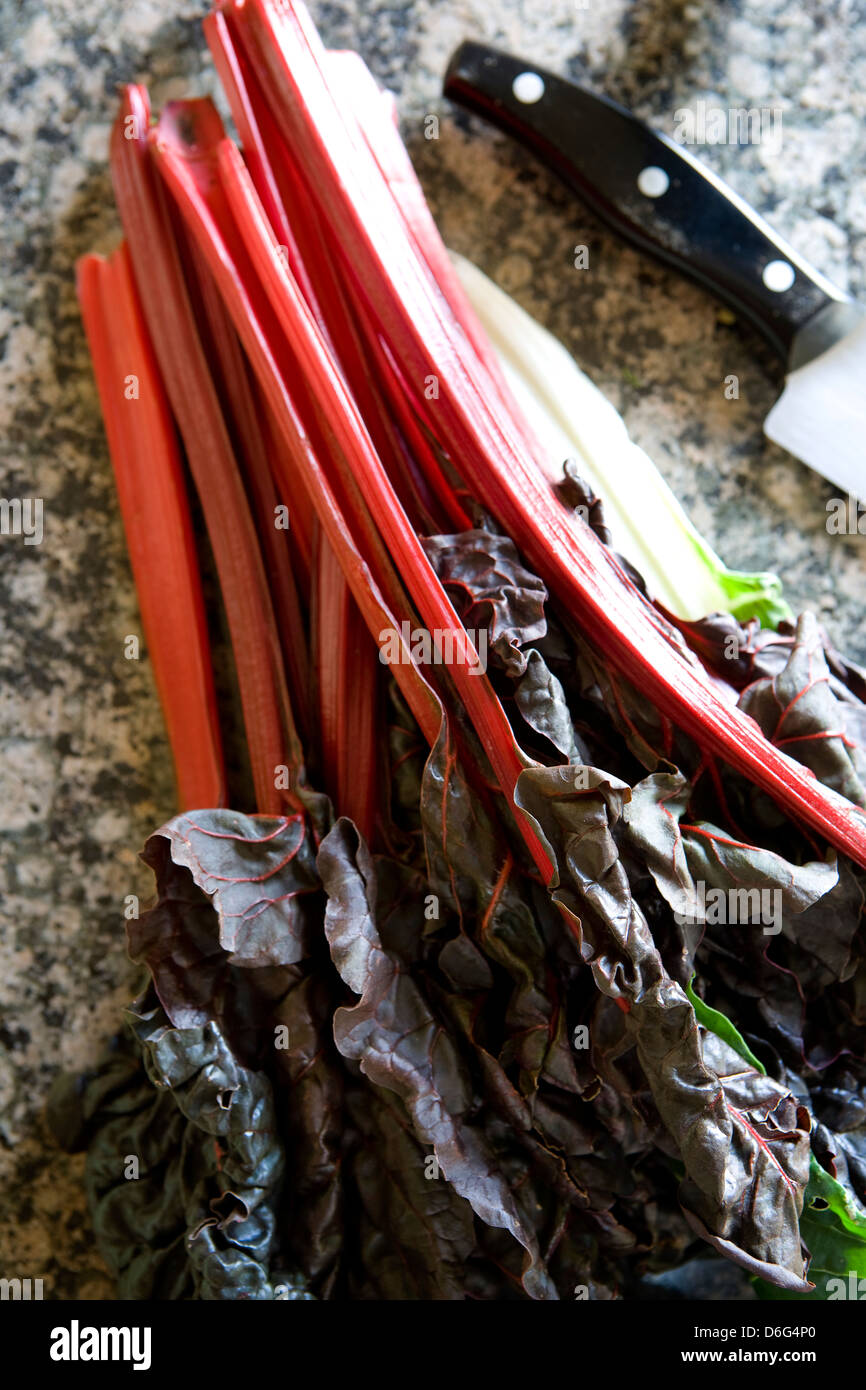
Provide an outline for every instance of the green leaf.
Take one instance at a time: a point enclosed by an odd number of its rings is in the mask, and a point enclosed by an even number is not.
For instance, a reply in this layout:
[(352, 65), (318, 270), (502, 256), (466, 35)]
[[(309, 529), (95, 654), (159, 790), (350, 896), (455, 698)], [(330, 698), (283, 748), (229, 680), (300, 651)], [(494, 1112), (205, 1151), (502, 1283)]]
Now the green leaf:
[(695, 1011), (696, 1018), (701, 1025), (721, 1038), (739, 1055), (762, 1074), (766, 1076), (766, 1069), (751, 1051), (736, 1028), (726, 1016), (709, 1006), (695, 994), (692, 987), (695, 978), (694, 974), (686, 987), (686, 994)]
[(813, 1155), (800, 1224), (801, 1237), (812, 1254), (808, 1278), (816, 1285), (810, 1294), (789, 1294), (759, 1279), (754, 1282), (759, 1298), (770, 1300), (794, 1298), (805, 1301), (832, 1301), (866, 1297), (866, 1213), (851, 1197), (845, 1188), (821, 1167)]
[[(812, 1255), (807, 1277), (816, 1285), (814, 1291), (804, 1294), (789, 1292), (760, 1279), (753, 1280), (758, 1297), (768, 1300), (830, 1301), (856, 1297), (860, 1279), (866, 1279), (866, 1213), (853, 1199), (850, 1193), (821, 1166), (813, 1154), (810, 1158), (810, 1176), (804, 1196), (804, 1205), (800, 1220), (800, 1235)], [(706, 1005), (693, 991), (694, 975), (685, 989), (700, 1024), (720, 1037), (750, 1064), (765, 1074), (765, 1069), (751, 1051), (731, 1021), (724, 1015)], [(861, 1292), (866, 1299), (866, 1282)]]

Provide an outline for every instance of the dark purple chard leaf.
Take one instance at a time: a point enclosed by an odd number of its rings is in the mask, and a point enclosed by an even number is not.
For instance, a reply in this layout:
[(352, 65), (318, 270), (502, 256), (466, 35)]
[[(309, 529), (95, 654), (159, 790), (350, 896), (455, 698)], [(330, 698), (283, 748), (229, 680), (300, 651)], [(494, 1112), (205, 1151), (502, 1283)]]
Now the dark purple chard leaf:
[(439, 1171), (438, 1160), (417, 1141), (405, 1108), (386, 1091), (369, 1089), (351, 1094), (349, 1110), (361, 1140), (351, 1163), (351, 1174), (368, 1223), (362, 1240), (364, 1281), (374, 1285), (378, 1299), (461, 1300), (465, 1297), (465, 1267), (476, 1246), (473, 1210)]
[[(117, 1036), (92, 1070), (77, 1077), (65, 1074), (57, 1078), (48, 1097), (46, 1115), (51, 1132), (62, 1149), (70, 1153), (86, 1149), (85, 1182), (91, 1223), (97, 1248), (114, 1277), (118, 1298), (133, 1300), (177, 1300), (195, 1297), (194, 1283), (187, 1256), (181, 1154), (188, 1127), (169, 1090), (156, 1091), (144, 1071), (139, 1050), (130, 1033)], [(187, 1167), (192, 1174), (209, 1171), (210, 1159), (204, 1147), (194, 1142), (188, 1148)], [(126, 1180), (124, 1172), (126, 1154), (138, 1159), (138, 1181)]]
[(590, 1138), (571, 1113), (557, 1112), (537, 1094), (526, 1100), (510, 1082), (501, 1064), (486, 1050), (475, 1034), (476, 1016), (470, 1000), (452, 996), (441, 1003), (456, 1033), (466, 1038), (478, 1069), (489, 1113), (497, 1116), (498, 1143), (503, 1147), (505, 1133), (529, 1165), (524, 1184), (524, 1207), (534, 1209), (536, 1229), (552, 1193), (563, 1212), (573, 1208), (583, 1214), (585, 1228), (602, 1246), (619, 1254), (633, 1251), (638, 1243), (633, 1232), (622, 1225), (612, 1210), (616, 1200), (618, 1180), (623, 1176), (610, 1161), (596, 1161), (591, 1155), (600, 1135)]
[[(554, 487), (563, 504), (575, 511), (588, 524), (605, 546), (612, 548), (613, 537), (606, 523), (604, 503), (581, 474), (575, 459), (567, 459), (563, 466), (563, 479)], [(638, 570), (621, 554), (614, 552), (618, 562), (641, 592), (650, 597), (645, 580)]]
[(629, 843), (649, 869), (663, 898), (686, 925), (709, 923), (752, 925), (754, 931), (768, 939), (782, 931), (796, 936), (797, 926), (789, 920), (822, 900), (839, 882), (836, 862), (813, 861), (798, 866), (767, 849), (743, 843), (722, 829), (707, 823), (683, 824), (693, 788), (679, 772), (655, 772), (632, 788), (630, 800), (623, 810), (623, 826)]
[(428, 747), (393, 677), (388, 680), (388, 713), (387, 717), (390, 797), (388, 835), (394, 853), (410, 853), (413, 839), (420, 839), (419, 808), (421, 785)]
[[(845, 1056), (823, 1073), (819, 1084), (811, 1089), (817, 1117), (830, 1130), (848, 1131), (861, 1129), (866, 1125), (866, 1095), (862, 1081), (854, 1074), (852, 1059)], [(830, 1145), (825, 1165), (829, 1172), (833, 1170), (834, 1154)]]
[[(465, 933), (471, 932), (474, 943), (489, 961), (505, 970), (514, 984), (505, 1015), (506, 1037), (499, 1060), (506, 1066), (515, 1061), (521, 1070), (521, 1092), (528, 1093), (536, 1088), (541, 1076), (571, 1092), (579, 1089), (566, 1028), (565, 1008), (560, 996), (560, 983), (549, 962), (547, 950), (504, 836), (466, 781), (444, 728), (425, 768), (421, 808), (430, 888), (435, 899), (460, 915)], [(447, 973), (450, 956), (446, 954), (443, 966)]]
[[(176, 1030), (151, 994), (127, 1011), (128, 1034), (117, 1042), (94, 1074), (77, 1086), (64, 1082), (53, 1092), (48, 1115), (58, 1137), (68, 1144), (88, 1143), (86, 1182), (97, 1245), (115, 1276), (121, 1299), (266, 1299), (275, 1297), (275, 1213), (284, 1167), (283, 1147), (276, 1130), (271, 1087), (267, 1077), (240, 1066), (215, 1024)], [(309, 1297), (296, 1275), (284, 1274), (291, 1297)], [(134, 1158), (138, 1168), (134, 1182), (129, 1165)]]
[(514, 694), (516, 705), (527, 724), (538, 734), (548, 741), (566, 761), (577, 761), (580, 755), (572, 720), (561, 683), (537, 650), (531, 649), (526, 653), (527, 663), (526, 669), (515, 685)]
[[(863, 1117), (866, 1088), (862, 1086), (848, 1096), (861, 1117), (854, 1123), (849, 1122), (843, 1133), (841, 1124), (837, 1133), (826, 1124), (818, 1123), (813, 1133), (813, 1150), (819, 1157), (821, 1164), (848, 1194), (852, 1204), (866, 1208), (866, 1121)], [(827, 1114), (826, 1098), (819, 1092), (817, 1096), (813, 1095), (816, 1115)]]
[[(786, 620), (780, 621), (776, 630), (762, 626), (755, 618), (743, 625), (729, 612), (711, 614), (695, 622), (679, 622), (678, 626), (687, 637), (690, 646), (708, 667), (739, 691), (756, 681), (777, 677), (789, 662), (792, 651), (798, 640), (798, 626)], [(853, 712), (857, 726), (863, 729), (863, 717), (866, 713), (866, 671), (843, 657), (832, 645), (824, 629), (818, 624), (817, 632), (829, 672), (830, 691), (845, 705), (845, 714)], [(810, 627), (817, 623), (812, 614), (803, 614)]]
[(563, 476), (560, 482), (555, 485), (555, 489), (563, 504), (572, 510), (580, 510), (581, 516), (607, 547), (612, 545), (612, 535), (606, 524), (603, 501), (593, 490), (591, 486), (581, 474), (575, 459), (567, 459), (563, 466)]
[(825, 633), (823, 636), (825, 656), (832, 675), (832, 685), (837, 697), (849, 700), (866, 712), (866, 669), (847, 659), (835, 649)]
[(210, 898), (219, 923), (218, 943), (232, 964), (245, 967), (291, 965), (304, 957), (308, 949), (305, 898), (319, 889), (315, 868), (315, 850), (304, 818), (300, 814), (284, 817), (249, 816), (229, 810), (209, 810), (181, 815), (164, 825), (147, 843), (143, 857), (148, 864), (159, 863), (157, 839), (168, 840), (173, 863), (188, 869), (196, 886)]
[(859, 781), (863, 782), (866, 765), (866, 705), (852, 697), (845, 691), (834, 690), (847, 745), (852, 752), (852, 760), (857, 764)]
[(142, 1049), (145, 1070), (156, 1090), (168, 1089), (184, 1119), (213, 1150), (213, 1166), (184, 1191), (187, 1250), (200, 1298), (273, 1298), (268, 1266), (276, 1244), (275, 1205), (283, 1175), (284, 1153), (277, 1131), (271, 1084), (263, 1074), (241, 1067), (213, 1022), (200, 1029), (173, 1029), (163, 1011), (146, 1001), (129, 1009), (130, 1025)]
[(808, 907), (784, 932), (808, 960), (796, 962), (799, 981), (808, 991), (836, 982), (844, 982), (851, 978), (862, 961), (865, 947), (860, 929), (864, 919), (864, 888), (862, 874), (853, 871), (850, 862), (844, 859), (839, 862), (839, 877), (837, 883), (813, 905)]
[(722, 1089), (716, 1110), (730, 1117), (730, 1146), (725, 1165), (726, 1185), (723, 1215), (708, 1203), (705, 1195), (689, 1175), (681, 1186), (680, 1194), (686, 1218), (697, 1233), (725, 1255), (775, 1286), (795, 1292), (807, 1292), (810, 1286), (806, 1274), (808, 1254), (800, 1238), (800, 1219), (810, 1167), (810, 1117), (807, 1109), (778, 1082), (754, 1069), (715, 1033), (701, 1029), (701, 1045), (705, 1063), (719, 1077)]
[(634, 900), (614, 837), (631, 789), (595, 769), (586, 769), (585, 788), (575, 789), (573, 769), (530, 769), (519, 777), (516, 800), (543, 837), (555, 869), (549, 890), (579, 939), (600, 991), (618, 1001), (659, 1114), (685, 1163), (684, 1203), (696, 1230), (734, 1260), (785, 1287), (806, 1288), (797, 1224), (808, 1167), (808, 1115), (801, 1130), (797, 1105), (775, 1081), (771, 1096), (763, 1089), (749, 1106), (731, 1076), (731, 1103), (722, 1080), (704, 1056), (694, 1011), (683, 990), (667, 975), (640, 908)]
[[(701, 951), (699, 963), (712, 1004), (738, 1020), (744, 1032), (751, 1034), (751, 1044), (769, 1067), (771, 1048), (794, 1073), (805, 1072), (813, 1092), (825, 1076), (830, 1083), (835, 1057), (848, 1060), (864, 1056), (864, 1021), (857, 1016), (854, 1004), (857, 977), (863, 966), (859, 956), (854, 975), (846, 965), (847, 981), (834, 981), (825, 962), (807, 952), (820, 939), (822, 922), (827, 931), (826, 949), (828, 957), (835, 949), (839, 959), (847, 959), (846, 939), (850, 933), (843, 867), (839, 886), (800, 917), (792, 919), (789, 930), (779, 937), (756, 937), (754, 928), (716, 928), (709, 949)], [(807, 932), (802, 924), (815, 914), (820, 914)], [(838, 932), (838, 942), (833, 942), (832, 933)]]
[(422, 543), (464, 625), (471, 631), (486, 629), (488, 646), (494, 662), (515, 679), (515, 702), (527, 724), (567, 760), (577, 755), (573, 724), (561, 683), (538, 651), (528, 648), (529, 644), (548, 635), (545, 608), (548, 593), (540, 580), (521, 565), (516, 549), (509, 538), (474, 529), (455, 536), (426, 537)]
[(428, 900), (429, 888), (426, 878), (418, 869), (385, 855), (375, 855), (374, 859), (377, 901), (377, 925), (383, 946), (397, 957), (409, 968), (423, 962), (427, 951), (425, 936), (430, 929), (438, 929), (441, 925), (438, 919), (428, 920), (424, 910)]
[(219, 922), (212, 901), (195, 883), (189, 870), (173, 862), (170, 841), (162, 836), (151, 836), (146, 853), (157, 880), (157, 905), (126, 924), (129, 951), (132, 959), (148, 966), (160, 1001), (171, 1022), (178, 1028), (200, 1027), (213, 1020), (227, 1034), (241, 1057), (250, 1062), (260, 1049), (262, 994), (279, 996), (286, 988), (292, 968), (241, 969), (231, 964), (219, 941)]
[(728, 612), (714, 612), (694, 622), (679, 621), (678, 626), (687, 637), (689, 645), (709, 669), (739, 692), (756, 679), (777, 674), (787, 661), (792, 643), (789, 624), (783, 621), (776, 630), (761, 627), (756, 618), (742, 625), (734, 615)]
[[(685, 768), (696, 767), (701, 759), (696, 745), (680, 732), (660, 713), (631, 682), (614, 670), (593, 646), (575, 633), (575, 682), (577, 693), (590, 709), (592, 719), (612, 728), (614, 737), (610, 740), (616, 748), (623, 740), (631, 755), (641, 767), (652, 772), (663, 760)], [(621, 758), (621, 747), (616, 750)]]
[(424, 549), (465, 627), (471, 631), (487, 630), (490, 651), (498, 663), (516, 677), (525, 671), (527, 658), (521, 648), (546, 634), (547, 626), (544, 611), (547, 591), (542, 581), (521, 565), (516, 548), (510, 539), (484, 530), (471, 530), (452, 536), (421, 538)]
[(437, 912), (442, 906), (458, 915), (461, 921), (483, 920), (486, 912), (497, 903), (513, 872), (513, 859), (481, 799), (465, 779), (449, 729), (444, 722), (438, 740), (426, 763), (421, 792), (420, 810), (429, 886)]
[[(491, 1151), (508, 1179), (526, 1221), (536, 1229), (548, 1269), (557, 1264), (555, 1283), (561, 1298), (568, 1299), (575, 1297), (574, 1282), (560, 1257), (563, 1239), (569, 1234), (581, 1253), (591, 1299), (616, 1296), (612, 1291), (604, 1293), (601, 1283), (616, 1261), (640, 1248), (634, 1232), (624, 1226), (614, 1212), (616, 1176), (605, 1161), (589, 1159), (578, 1165), (544, 1143), (533, 1130), (521, 1128), (516, 1114), (485, 1110), (485, 1134)], [(488, 1228), (480, 1234), (481, 1248), (517, 1281), (516, 1246), (506, 1248), (502, 1233)]]
[(489, 964), (482, 953), (465, 931), (461, 930), (458, 934), (443, 944), (438, 956), (438, 965), (453, 989), (458, 992), (465, 991), (473, 992), (490, 990), (495, 984)]
[(322, 1297), (329, 1297), (338, 1273), (345, 1219), (341, 1176), (344, 1074), (331, 1037), (333, 1002), (330, 982), (322, 970), (304, 977), (289, 989), (273, 1012), (275, 1081), (275, 1104), (287, 1150), (286, 1187), (278, 1221), (283, 1247), (291, 1254), (293, 1263)]
[[(812, 1124), (810, 1140), (811, 1148), (809, 1174), (800, 1221), (800, 1234), (809, 1251), (809, 1280), (816, 1286), (811, 1293), (793, 1293), (756, 1281), (758, 1297), (783, 1298), (834, 1299), (848, 1296), (847, 1275), (853, 1274), (855, 1282), (866, 1270), (866, 1213), (853, 1189), (849, 1168), (838, 1139), (824, 1124)], [(759, 1071), (765, 1070), (750, 1051), (742, 1036), (727, 1017), (707, 1008), (700, 1000), (692, 996), (697, 1016), (736, 1052)], [(842, 1087), (830, 1102), (829, 1111), (837, 1120), (859, 1126), (864, 1118), (864, 1105), (851, 1104), (857, 1084), (848, 1072), (838, 1077)], [(808, 1092), (802, 1078), (789, 1075), (790, 1083), (806, 1107), (809, 1103)]]
[(604, 1130), (615, 1142), (618, 1149), (632, 1161), (653, 1151), (673, 1160), (679, 1159), (679, 1148), (662, 1121), (645, 1074), (637, 1063), (629, 1017), (613, 997), (600, 993), (587, 1025), (591, 1041), (591, 1057), (596, 1076), (596, 1086), (591, 1094), (593, 1111)]
[(161, 1003), (176, 1027), (202, 1026), (209, 1020), (218, 1021), (246, 1061), (256, 1059), (269, 999), (279, 998), (290, 982), (293, 966), (309, 949), (314, 894), (320, 892), (309, 835), (301, 818), (259, 818), (218, 810), (177, 817), (148, 839), (143, 856), (156, 875), (156, 906), (126, 924), (131, 958), (148, 965)]
[(334, 964), (348, 987), (361, 998), (355, 1007), (338, 1009), (334, 1022), (334, 1037), (342, 1056), (359, 1061), (363, 1074), (373, 1083), (401, 1096), (421, 1142), (432, 1146), (443, 1175), (485, 1223), (508, 1230), (528, 1254), (522, 1280), (529, 1296), (545, 1299), (558, 1297), (544, 1266), (534, 1230), (523, 1219), (507, 1181), (494, 1162), (481, 1129), (469, 1122), (475, 1103), (471, 1085), (454, 1044), (400, 961), (383, 949), (376, 925), (375, 872), (371, 857), (350, 821), (341, 818), (319, 847), (318, 866), (328, 899), (324, 926)]
[(508, 538), (477, 529), (454, 536), (437, 536), (424, 539), (422, 543), (461, 620), (471, 632), (486, 628), (488, 648), (494, 663), (504, 669), (515, 682), (514, 700), (526, 724), (567, 761), (578, 757), (578, 749), (572, 719), (560, 680), (551, 670), (541, 653), (528, 645), (549, 635), (545, 609), (547, 590), (541, 581), (521, 565), (516, 548)]
[[(635, 786), (624, 815), (627, 843), (651, 872), (661, 895), (676, 915), (682, 942), (681, 962), (676, 972), (681, 981), (693, 971), (697, 957), (702, 970), (707, 968), (707, 948), (698, 949), (704, 935), (713, 952), (711, 972), (715, 988), (723, 979), (736, 997), (755, 1002), (751, 1026), (782, 1050), (790, 1063), (798, 1065), (808, 1056), (821, 1066), (846, 1037), (843, 1003), (828, 1001), (826, 1015), (808, 1020), (807, 1009), (826, 987), (853, 975), (859, 958), (857, 941), (864, 897), (858, 879), (844, 859), (835, 864), (812, 860), (801, 865), (761, 847), (746, 845), (708, 823), (684, 824), (683, 819), (690, 788), (677, 773), (656, 773)], [(831, 1051), (822, 1057), (811, 1053), (819, 1038)]]
[(740, 700), (740, 707), (757, 721), (767, 738), (790, 756), (812, 770), (822, 783), (862, 807), (866, 807), (866, 750), (849, 737), (844, 705), (834, 696), (820, 628), (812, 614), (804, 613), (799, 620), (795, 640), (785, 665), (776, 675), (756, 681), (745, 690)]
[(488, 958), (506, 970), (515, 985), (505, 1013), (506, 1038), (498, 1059), (506, 1068), (516, 1062), (520, 1069), (520, 1092), (529, 1095), (542, 1080), (571, 1093), (578, 1093), (579, 1087), (568, 1033), (564, 991), (554, 976), (542, 940), (532, 919), (517, 910), (517, 899), (509, 903), (509, 895), (505, 895), (489, 918), (483, 937), (483, 948)]

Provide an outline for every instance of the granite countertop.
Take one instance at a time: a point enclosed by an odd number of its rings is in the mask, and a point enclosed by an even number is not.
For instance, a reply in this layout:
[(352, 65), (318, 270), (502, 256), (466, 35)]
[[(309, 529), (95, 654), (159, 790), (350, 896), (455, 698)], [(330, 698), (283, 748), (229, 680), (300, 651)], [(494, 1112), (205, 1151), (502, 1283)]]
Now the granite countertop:
[[(74, 295), (73, 262), (84, 250), (109, 250), (119, 236), (105, 160), (118, 82), (147, 81), (156, 105), (173, 96), (214, 90), (214, 78), (199, 26), (206, 0), (0, 0), (0, 35), (6, 56), (0, 76), (0, 178), (4, 227), (0, 343), (5, 498), (43, 498), (44, 538), (38, 546), (0, 537), (0, 831), (2, 880), (0, 962), (0, 1178), (0, 1276), (44, 1278), (46, 1298), (110, 1297), (111, 1283), (93, 1247), (82, 1192), (83, 1159), (58, 1154), (45, 1131), (41, 1108), (53, 1074), (94, 1061), (136, 982), (124, 948), (123, 898), (151, 891), (137, 849), (174, 808), (169, 757), (148, 663), (124, 660), (124, 638), (140, 626), (107, 454)], [(838, 284), (866, 297), (866, 26), (857, 27), (859, 0), (748, 0), (720, 3), (631, 0), (339, 0), (311, 5), (328, 45), (357, 48), (399, 97), (404, 132), (448, 244), (470, 256), (563, 339), (624, 415), (633, 436), (658, 462), (699, 527), (733, 568), (777, 570), (793, 606), (815, 608), (844, 652), (866, 661), (866, 629), (861, 621), (866, 538), (828, 535), (826, 504), (835, 489), (764, 441), (759, 425), (774, 398), (774, 366), (758, 339), (725, 321), (705, 295), (619, 244), (519, 149), (441, 101), (440, 81), (449, 53), (463, 37), (483, 37), (592, 84), (672, 134), (677, 110), (701, 100), (724, 108), (756, 105), (782, 110), (782, 145), (714, 145), (697, 151)], [(424, 140), (424, 116), (441, 115), (440, 139)], [(573, 268), (574, 245), (590, 246), (590, 270)], [(739, 377), (739, 400), (725, 399), (724, 379)]]

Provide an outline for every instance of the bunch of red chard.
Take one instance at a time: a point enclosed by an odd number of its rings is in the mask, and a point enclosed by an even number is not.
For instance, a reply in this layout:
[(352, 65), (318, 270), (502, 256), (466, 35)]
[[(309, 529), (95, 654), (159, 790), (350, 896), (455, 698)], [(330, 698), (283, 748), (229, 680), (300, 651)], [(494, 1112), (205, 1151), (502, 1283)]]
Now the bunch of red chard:
[[(130, 952), (148, 976), (115, 1044), (88, 1077), (60, 1082), (50, 1102), (53, 1127), (67, 1148), (88, 1146), (87, 1181), (96, 1237), (124, 1298), (532, 1299), (641, 1297), (647, 1277), (720, 1253), (750, 1273), (766, 1296), (832, 1296), (831, 1278), (866, 1267), (866, 813), (866, 676), (831, 649), (811, 616), (775, 632), (718, 615), (676, 626), (609, 547), (600, 508), (570, 468), (553, 490), (445, 252), (395, 126), (393, 107), (356, 54), (325, 51), (302, 6), (289, 0), (222, 0), (204, 24), (242, 146), (237, 148), (209, 100), (172, 101), (154, 124), (143, 88), (126, 89), (111, 140), (111, 169), (126, 240), (112, 258), (85, 257), (77, 280), (148, 645), (173, 752), (181, 814), (151, 836), (143, 855), (156, 874), (156, 905), (128, 926)], [(240, 809), (241, 768), (223, 765), (225, 709), (216, 693), (189, 489), (197, 495), (231, 641), (255, 803)], [(127, 1155), (139, 1157), (139, 1181), (124, 1180)]]

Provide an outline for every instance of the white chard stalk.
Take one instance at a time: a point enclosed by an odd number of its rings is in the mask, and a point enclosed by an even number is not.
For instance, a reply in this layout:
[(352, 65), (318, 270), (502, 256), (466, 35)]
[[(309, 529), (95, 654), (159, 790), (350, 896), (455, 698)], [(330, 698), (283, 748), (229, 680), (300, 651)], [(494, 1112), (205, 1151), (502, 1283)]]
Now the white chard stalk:
[(472, 263), (453, 251), (451, 256), (464, 289), (497, 354), (510, 390), (549, 460), (548, 477), (554, 483), (562, 480), (564, 461), (573, 459), (582, 477), (603, 500), (605, 517), (615, 548), (643, 575), (652, 596), (678, 617), (692, 622), (714, 611), (729, 611), (743, 621), (755, 616), (772, 628), (791, 614), (783, 599), (780, 580), (773, 574), (730, 571), (694, 527), (676, 497), (647, 453), (632, 441), (619, 413), (577, 364), (562, 344)]

